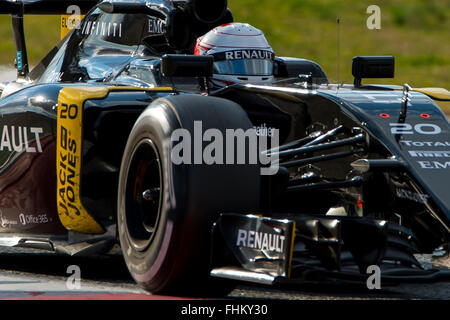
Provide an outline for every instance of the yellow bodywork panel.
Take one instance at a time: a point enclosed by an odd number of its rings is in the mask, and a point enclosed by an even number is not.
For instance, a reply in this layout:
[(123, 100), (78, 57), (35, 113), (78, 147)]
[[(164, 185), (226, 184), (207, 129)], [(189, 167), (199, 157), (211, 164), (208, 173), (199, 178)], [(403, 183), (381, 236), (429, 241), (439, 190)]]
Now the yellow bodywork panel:
[(442, 101), (450, 101), (450, 93), (447, 89), (441, 88), (415, 88), (412, 90), (423, 93), (429, 96), (434, 99)]
[(173, 88), (161, 88), (145, 89), (130, 87), (75, 86), (63, 88), (60, 92), (58, 98), (57, 121), (57, 156), (56, 160), (57, 180), (57, 210), (61, 222), (66, 229), (84, 233), (95, 234), (100, 234), (105, 232), (104, 228), (90, 215), (81, 202), (80, 193), (81, 166), (82, 154), (82, 140), (83, 108), (84, 102), (89, 99), (98, 99), (106, 97), (110, 91), (155, 91), (170, 92)]
[(288, 278), (292, 277), (291, 276), (292, 263), (294, 248), (295, 239), (296, 233), (295, 235), (296, 226), (296, 222), (294, 221), (293, 223), (291, 237), (291, 247), (289, 255), (288, 268)]
[(60, 91), (58, 100), (57, 119), (57, 185), (57, 207), (59, 218), (64, 227), (70, 230), (93, 234), (99, 234), (105, 232), (104, 228), (90, 215), (81, 203), (80, 194), (81, 163), (82, 141), (83, 104), (86, 99), (98, 98), (105, 97), (108, 93), (107, 87), (88, 87), (84, 88), (68, 87)]

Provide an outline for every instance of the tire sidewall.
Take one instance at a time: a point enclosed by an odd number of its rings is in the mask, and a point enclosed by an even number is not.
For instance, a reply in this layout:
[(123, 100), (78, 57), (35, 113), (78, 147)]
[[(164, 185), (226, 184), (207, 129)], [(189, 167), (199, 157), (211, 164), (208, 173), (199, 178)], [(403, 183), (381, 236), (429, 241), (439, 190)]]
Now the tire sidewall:
[[(209, 128), (221, 128), (224, 134), (225, 128), (250, 128), (251, 124), (242, 108), (234, 103), (223, 99), (201, 96), (171, 96), (155, 101), (143, 112), (136, 122), (129, 137), (122, 162), (119, 180), (118, 203), (118, 217), (119, 235), (123, 254), (128, 268), (134, 279), (151, 292), (160, 292), (171, 287), (183, 287), (191, 292), (209, 275), (210, 257), (211, 228), (221, 212), (242, 212), (246, 209), (256, 210), (259, 203), (259, 166), (246, 166), (174, 164), (171, 157), (171, 136), (175, 129), (184, 129), (194, 132), (194, 121), (201, 120), (205, 123), (205, 130)], [(125, 191), (130, 163), (136, 146), (142, 139), (150, 139), (156, 148), (160, 158), (163, 184), (163, 192), (159, 222), (150, 246), (144, 255), (134, 251), (130, 243), (126, 228)]]
[[(129, 270), (136, 282), (144, 284), (149, 291), (158, 291), (160, 287), (166, 286), (174, 265), (166, 265), (171, 260), (169, 256), (173, 254), (172, 248), (177, 246), (180, 237), (175, 237), (181, 231), (176, 229), (183, 225), (181, 220), (179, 224), (169, 223), (170, 219), (174, 216), (174, 209), (181, 210), (173, 205), (170, 198), (177, 199), (183, 204), (184, 184), (173, 185), (172, 175), (185, 176), (184, 166), (173, 166), (170, 157), (170, 135), (175, 127), (179, 129), (180, 125), (170, 110), (162, 105), (147, 109), (139, 118), (131, 133), (125, 150), (119, 179), (118, 202), (118, 216), (119, 236), (123, 254)], [(137, 146), (144, 139), (151, 140), (159, 156), (163, 185), (161, 209), (157, 227), (151, 243), (147, 250), (143, 253), (136, 252), (131, 245), (126, 228), (125, 195), (125, 190), (127, 183), (127, 177), (130, 167), (131, 161)], [(155, 114), (159, 115), (158, 121), (155, 121)], [(156, 282), (155, 279), (166, 280)], [(163, 124), (169, 124), (164, 129)], [(173, 170), (179, 171), (174, 174)]]

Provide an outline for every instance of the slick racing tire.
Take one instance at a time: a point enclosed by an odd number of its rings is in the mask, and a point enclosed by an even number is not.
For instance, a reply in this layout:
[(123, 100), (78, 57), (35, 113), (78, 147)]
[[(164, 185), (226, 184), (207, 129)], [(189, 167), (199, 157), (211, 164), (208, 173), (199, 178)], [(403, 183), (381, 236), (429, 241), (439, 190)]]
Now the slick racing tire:
[[(252, 127), (247, 115), (239, 105), (227, 100), (205, 96), (175, 95), (156, 100), (143, 112), (136, 122), (128, 139), (121, 164), (118, 193), (118, 229), (121, 247), (126, 264), (135, 281), (151, 292), (177, 293), (186, 295), (213, 294), (220, 287), (209, 275), (210, 268), (211, 228), (221, 212), (249, 213), (258, 209), (260, 190), (260, 169), (258, 164), (205, 164), (190, 164), (188, 160), (180, 164), (174, 164), (171, 154), (172, 147), (171, 137), (177, 129), (183, 129), (192, 136), (192, 148), (199, 132), (194, 132), (194, 128), (201, 120), (202, 132), (211, 129), (220, 130), (222, 137), (226, 137), (226, 129), (241, 129), (246, 130)], [(191, 158), (193, 163), (195, 150), (191, 150)], [(203, 147), (209, 143), (203, 142)]]

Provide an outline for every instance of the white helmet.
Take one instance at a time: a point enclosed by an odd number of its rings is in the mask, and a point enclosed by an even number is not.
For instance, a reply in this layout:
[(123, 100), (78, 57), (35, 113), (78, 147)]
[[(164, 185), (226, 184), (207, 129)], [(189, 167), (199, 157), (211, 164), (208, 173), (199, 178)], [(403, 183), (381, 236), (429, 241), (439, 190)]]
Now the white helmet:
[(194, 55), (214, 55), (214, 71), (212, 82), (215, 87), (223, 87), (238, 83), (246, 83), (261, 84), (273, 82), (273, 66), (274, 52), (265, 37), (262, 31), (244, 23), (230, 23), (215, 28), (198, 39), (194, 51)]

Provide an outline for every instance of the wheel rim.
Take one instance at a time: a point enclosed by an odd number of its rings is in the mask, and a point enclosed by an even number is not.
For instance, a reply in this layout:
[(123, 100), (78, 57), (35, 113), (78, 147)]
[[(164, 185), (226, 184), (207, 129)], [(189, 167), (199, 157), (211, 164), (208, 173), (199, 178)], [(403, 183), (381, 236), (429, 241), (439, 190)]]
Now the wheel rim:
[(145, 251), (150, 245), (157, 230), (158, 224), (160, 219), (162, 190), (163, 190), (162, 179), (161, 163), (158, 150), (150, 139), (143, 139), (137, 145), (132, 155), (126, 181), (125, 202), (125, 210), (127, 235), (131, 246), (138, 251)]

